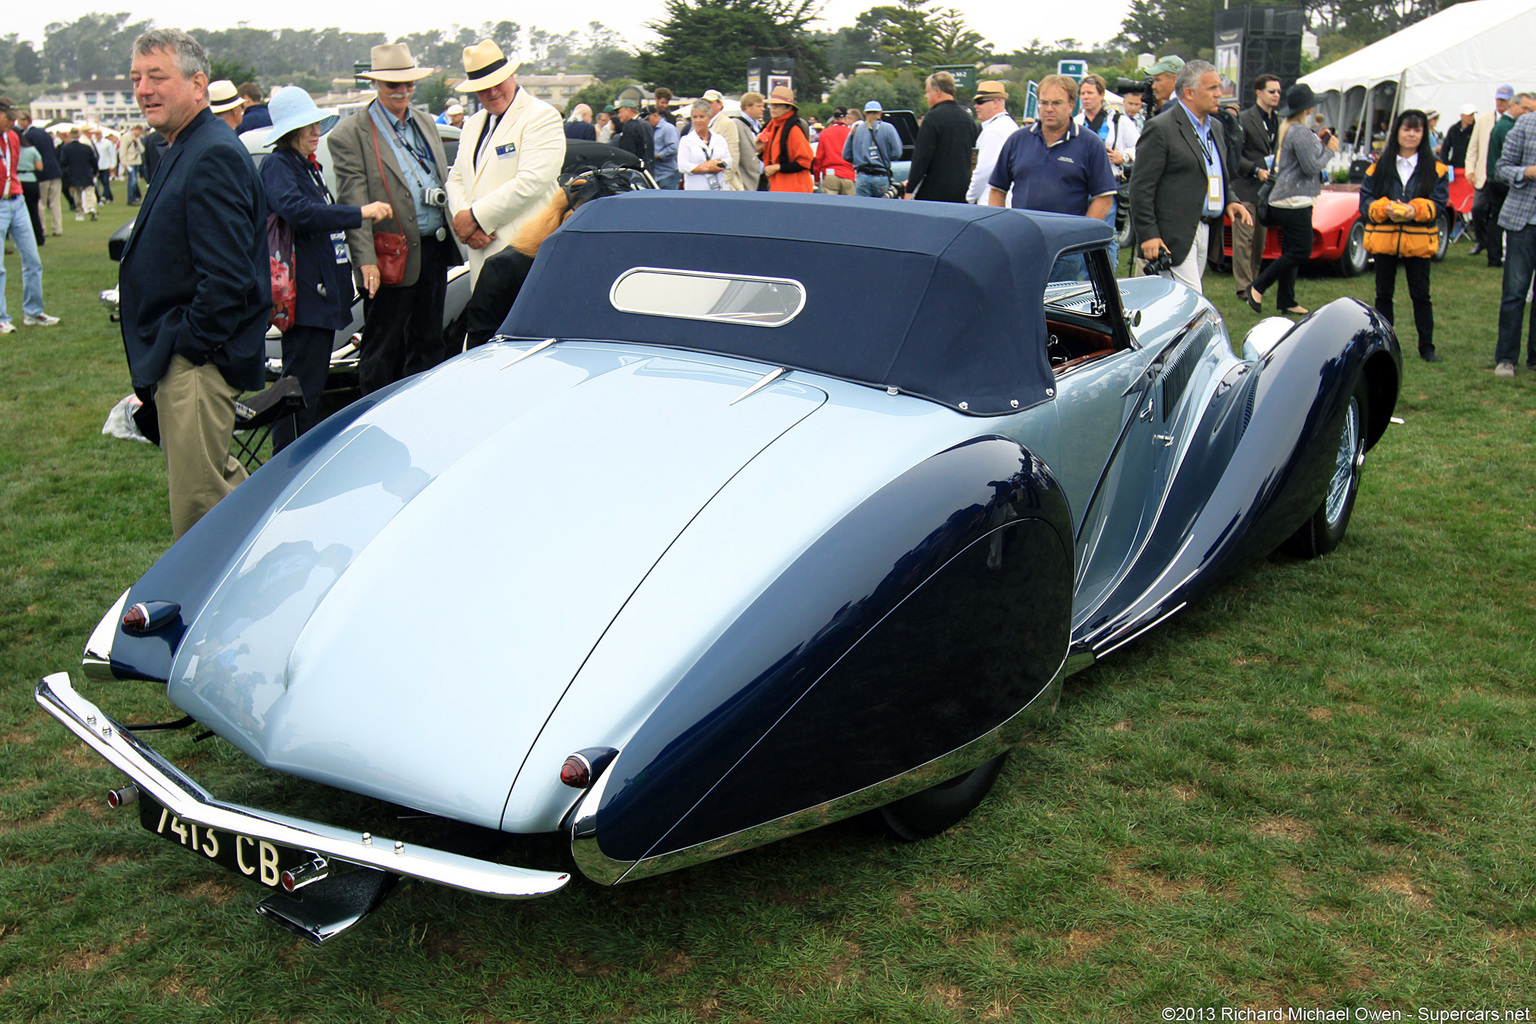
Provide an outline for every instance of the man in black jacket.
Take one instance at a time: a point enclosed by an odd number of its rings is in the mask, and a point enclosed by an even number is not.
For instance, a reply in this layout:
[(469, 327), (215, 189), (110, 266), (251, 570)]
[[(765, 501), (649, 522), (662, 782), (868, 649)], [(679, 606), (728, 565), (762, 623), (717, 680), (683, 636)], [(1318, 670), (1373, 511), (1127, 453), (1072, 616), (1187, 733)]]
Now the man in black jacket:
[(88, 215), (91, 221), (97, 220), (97, 204), (95, 192), (95, 183), (98, 170), (98, 161), (96, 151), (89, 143), (81, 141), (79, 129), (71, 129), (68, 142), (58, 149), (58, 157), (65, 185), (73, 199), (76, 210), (75, 220), (82, 221)]
[(630, 97), (626, 97), (617, 101), (617, 117), (620, 127), (612, 137), (612, 144), (636, 156), (646, 171), (652, 170), (655, 161), (653, 129), (645, 119), (638, 116), (639, 102)]
[(972, 115), (955, 101), (955, 83), (952, 75), (941, 70), (929, 76), (926, 83), (926, 96), (930, 108), (918, 132), (906, 192), (906, 198), (963, 203), (970, 182), (971, 158), (979, 128)]
[(1237, 294), (1246, 300), (1250, 286), (1260, 271), (1267, 230), (1257, 220), (1257, 200), (1260, 187), (1269, 177), (1277, 139), (1279, 120), (1276, 110), (1281, 98), (1280, 79), (1275, 75), (1261, 74), (1254, 81), (1254, 104), (1240, 113), (1237, 118), (1243, 130), (1242, 146), (1231, 181), (1233, 195), (1254, 218), (1252, 226), (1234, 221), (1232, 232), (1232, 264)]
[(199, 42), (180, 30), (158, 29), (137, 37), (130, 71), (135, 98), (149, 125), (167, 138), (169, 147), (144, 199), (120, 263), (121, 327), (132, 383), (141, 395), (153, 394), (160, 445), (166, 458), (173, 535), (179, 538), (247, 475), (242, 465), (229, 454), (237, 395), (263, 387), (265, 336), (271, 313), (270, 271), (265, 232), (267, 213), (264, 191), (246, 147), (208, 110), (209, 61)]

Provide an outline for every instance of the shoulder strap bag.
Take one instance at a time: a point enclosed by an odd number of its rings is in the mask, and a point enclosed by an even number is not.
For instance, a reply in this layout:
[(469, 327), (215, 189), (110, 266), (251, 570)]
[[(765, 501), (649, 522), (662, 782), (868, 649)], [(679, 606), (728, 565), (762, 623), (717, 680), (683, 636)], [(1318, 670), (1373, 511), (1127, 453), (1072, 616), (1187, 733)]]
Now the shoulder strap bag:
[[(398, 286), (403, 282), (409, 245), (403, 232), (382, 232), (375, 229), (372, 234), (376, 260), (380, 273), (380, 284), (387, 286)], [(379, 148), (376, 125), (369, 112), (369, 118), (371, 135), (377, 163), (388, 201), (393, 212), (394, 206)], [(398, 218), (390, 217), (395, 220), (396, 228), (400, 227)]]
[(293, 326), (296, 314), (296, 263), (293, 234), (290, 226), (277, 212), (270, 212), (267, 218), (267, 239), (269, 255), (272, 309), (268, 323), (284, 334)]

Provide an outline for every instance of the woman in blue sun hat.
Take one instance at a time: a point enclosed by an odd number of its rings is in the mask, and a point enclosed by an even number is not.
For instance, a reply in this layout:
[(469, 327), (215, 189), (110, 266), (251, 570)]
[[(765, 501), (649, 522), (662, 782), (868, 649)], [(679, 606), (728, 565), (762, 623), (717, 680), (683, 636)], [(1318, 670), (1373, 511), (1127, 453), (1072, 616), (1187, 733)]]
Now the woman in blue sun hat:
[(334, 334), (350, 323), (354, 290), (345, 231), (360, 226), (364, 217), (376, 222), (392, 216), (389, 204), (374, 201), (360, 207), (335, 203), (315, 155), (321, 136), (337, 122), (337, 115), (322, 112), (304, 89), (290, 86), (279, 89), (268, 103), (273, 123), (264, 140), (274, 151), (260, 164), (269, 210), (290, 226), (294, 244), (296, 296), (294, 322), (282, 336), (283, 375), (295, 377), (303, 390), (304, 408), (273, 425), (273, 447), (277, 452), (315, 424), (327, 375)]

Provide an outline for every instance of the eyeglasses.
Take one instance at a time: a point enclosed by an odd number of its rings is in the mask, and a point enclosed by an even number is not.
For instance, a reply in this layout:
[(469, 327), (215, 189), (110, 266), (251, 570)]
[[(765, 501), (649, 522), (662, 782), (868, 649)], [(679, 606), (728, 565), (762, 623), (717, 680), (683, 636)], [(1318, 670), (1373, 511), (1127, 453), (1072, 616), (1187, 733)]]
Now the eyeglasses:
[(1042, 107), (1068, 107), (1072, 105), (1068, 100), (1047, 100), (1041, 99), (1037, 101), (1037, 106)]

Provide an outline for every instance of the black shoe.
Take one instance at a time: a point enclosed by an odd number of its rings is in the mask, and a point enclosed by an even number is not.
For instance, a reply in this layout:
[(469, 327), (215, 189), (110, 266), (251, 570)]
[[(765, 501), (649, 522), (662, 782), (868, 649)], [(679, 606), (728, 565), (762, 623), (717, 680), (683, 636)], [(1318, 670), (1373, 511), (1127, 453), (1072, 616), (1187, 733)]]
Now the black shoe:
[(1503, 265), (1501, 260), (1496, 261), (1489, 261), (1487, 265), (1491, 269), (1500, 269)]
[(1256, 313), (1262, 315), (1263, 311), (1262, 301), (1254, 298), (1255, 293), (1251, 287), (1243, 297), (1251, 309)]
[(1428, 363), (1439, 363), (1443, 361), (1441, 357), (1432, 349), (1426, 352), (1422, 351), (1420, 353), (1421, 359)]
[(1476, 242), (1473, 246), (1469, 253), (1470, 256), (1475, 256), (1483, 252), (1485, 247), (1482, 242)]

